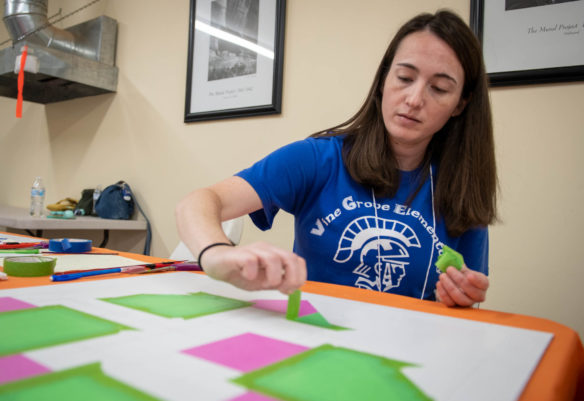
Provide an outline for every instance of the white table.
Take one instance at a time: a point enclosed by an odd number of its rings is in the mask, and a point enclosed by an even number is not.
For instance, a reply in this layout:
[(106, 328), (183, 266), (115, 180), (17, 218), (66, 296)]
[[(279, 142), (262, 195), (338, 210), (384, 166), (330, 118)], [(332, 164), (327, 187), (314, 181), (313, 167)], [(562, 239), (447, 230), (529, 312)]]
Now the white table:
[(2, 227), (25, 230), (31, 235), (38, 237), (43, 237), (42, 232), (46, 230), (103, 230), (103, 239), (99, 247), (105, 247), (109, 238), (109, 230), (123, 230), (146, 231), (147, 225), (145, 220), (127, 220), (105, 219), (99, 217), (89, 216), (78, 216), (74, 219), (60, 219), (43, 217), (34, 217), (30, 216), (28, 209), (24, 208), (10, 206), (0, 205), (0, 227)]

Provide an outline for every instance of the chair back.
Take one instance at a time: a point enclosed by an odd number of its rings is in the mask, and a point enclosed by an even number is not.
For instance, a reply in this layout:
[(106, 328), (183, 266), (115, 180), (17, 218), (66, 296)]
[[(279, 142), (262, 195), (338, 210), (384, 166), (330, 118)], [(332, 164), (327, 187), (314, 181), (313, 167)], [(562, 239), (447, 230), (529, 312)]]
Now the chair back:
[[(233, 219), (222, 222), (222, 227), (226, 235), (232, 243), (237, 244), (240, 242), (243, 230), (243, 217)], [(181, 241), (170, 255), (170, 259), (176, 260), (180, 260), (195, 261), (195, 258), (185, 244)]]

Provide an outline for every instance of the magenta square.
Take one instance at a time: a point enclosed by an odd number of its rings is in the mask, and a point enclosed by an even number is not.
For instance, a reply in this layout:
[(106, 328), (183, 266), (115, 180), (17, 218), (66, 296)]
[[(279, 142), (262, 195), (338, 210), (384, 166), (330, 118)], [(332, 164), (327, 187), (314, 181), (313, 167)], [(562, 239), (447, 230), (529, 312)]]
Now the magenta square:
[(22, 355), (18, 354), (4, 357), (0, 357), (0, 384), (18, 380), (50, 372), (50, 370), (44, 366)]
[(235, 398), (228, 400), (229, 401), (278, 401), (278, 400), (258, 393), (252, 392), (248, 392), (244, 394)]
[[(253, 300), (253, 307), (266, 310), (274, 311), (285, 314), (287, 310), (288, 300)], [(300, 317), (318, 312), (311, 304), (308, 300), (301, 300), (299, 312), (298, 317)]]
[(11, 297), (0, 297), (0, 312), (5, 312), (15, 310), (33, 308), (37, 306), (19, 300)]
[(231, 368), (244, 372), (249, 372), (280, 361), (305, 351), (309, 348), (303, 346), (263, 336), (250, 333), (244, 333), (244, 334), (189, 349), (183, 351), (184, 353), (210, 361)]

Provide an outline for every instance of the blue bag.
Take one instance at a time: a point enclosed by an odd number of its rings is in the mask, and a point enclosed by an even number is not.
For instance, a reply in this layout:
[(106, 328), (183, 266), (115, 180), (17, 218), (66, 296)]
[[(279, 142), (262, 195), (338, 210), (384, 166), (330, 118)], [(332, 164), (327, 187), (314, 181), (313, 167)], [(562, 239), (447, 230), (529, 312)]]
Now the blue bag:
[(145, 218), (147, 225), (147, 232), (144, 250), (144, 255), (150, 255), (151, 235), (151, 226), (149, 220), (138, 203), (133, 194), (129, 185), (124, 181), (118, 181), (118, 182), (105, 188), (101, 193), (95, 204), (95, 211), (99, 217), (109, 219), (131, 219), (133, 215), (135, 205)]
[(105, 188), (100, 195), (95, 205), (95, 211), (99, 217), (109, 219), (129, 219), (133, 216), (135, 203), (130, 187), (125, 181), (119, 181), (118, 182)]

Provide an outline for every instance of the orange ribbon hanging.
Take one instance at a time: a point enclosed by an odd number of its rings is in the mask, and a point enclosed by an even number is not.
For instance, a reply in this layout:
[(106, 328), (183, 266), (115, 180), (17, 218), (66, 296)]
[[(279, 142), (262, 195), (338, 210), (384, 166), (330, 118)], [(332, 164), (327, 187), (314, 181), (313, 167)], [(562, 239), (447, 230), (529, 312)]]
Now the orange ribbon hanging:
[(26, 63), (27, 54), (28, 46), (24, 44), (23, 50), (21, 56), (20, 65), (20, 69), (18, 75), (17, 83), (18, 91), (16, 109), (16, 117), (21, 119), (22, 115), (23, 98), (24, 76), (24, 70)]

